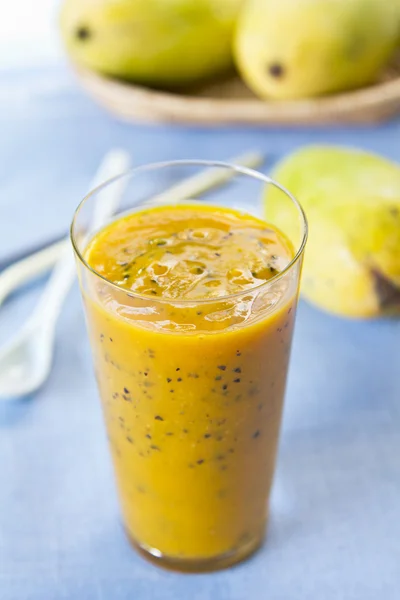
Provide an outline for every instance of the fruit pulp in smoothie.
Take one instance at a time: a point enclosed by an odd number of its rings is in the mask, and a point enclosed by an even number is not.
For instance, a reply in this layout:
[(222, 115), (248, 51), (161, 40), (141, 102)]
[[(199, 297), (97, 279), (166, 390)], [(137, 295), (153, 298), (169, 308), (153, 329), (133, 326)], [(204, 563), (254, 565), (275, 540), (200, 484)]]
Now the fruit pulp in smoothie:
[(125, 524), (131, 539), (142, 548), (183, 565), (187, 561), (200, 564), (225, 556), (235, 562), (261, 544), (268, 515), (268, 499), (273, 475), (296, 302), (296, 285), (286, 276), (264, 285), (287, 266), (294, 256), (292, 245), (278, 229), (254, 217), (234, 210), (194, 204), (149, 208), (120, 218), (98, 233), (86, 248), (85, 259), (91, 268), (118, 288), (97, 277), (87, 287), (84, 296), (95, 365)]

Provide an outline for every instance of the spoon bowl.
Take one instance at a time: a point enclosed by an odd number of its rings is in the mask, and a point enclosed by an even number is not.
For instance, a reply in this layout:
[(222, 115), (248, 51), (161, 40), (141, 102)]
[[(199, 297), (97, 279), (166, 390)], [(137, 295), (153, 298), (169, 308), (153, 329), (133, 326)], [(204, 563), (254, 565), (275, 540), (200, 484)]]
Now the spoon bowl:
[(29, 326), (20, 331), (10, 344), (0, 350), (0, 397), (10, 399), (26, 395), (39, 388), (48, 377), (51, 367), (54, 338), (49, 330), (45, 330), (39, 326)]

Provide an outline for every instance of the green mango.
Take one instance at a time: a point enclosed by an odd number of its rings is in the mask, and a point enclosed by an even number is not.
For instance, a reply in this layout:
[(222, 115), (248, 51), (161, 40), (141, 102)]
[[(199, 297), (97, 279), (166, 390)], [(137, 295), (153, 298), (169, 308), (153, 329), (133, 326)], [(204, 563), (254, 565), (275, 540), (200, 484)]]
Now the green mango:
[(363, 86), (374, 82), (393, 54), (398, 43), (400, 18), (398, 0), (249, 0), (240, 14), (234, 44), (234, 53), (238, 68), (249, 87), (260, 97), (282, 99), (291, 99), (315, 96)]
[(65, 0), (61, 12), (61, 31), (68, 52), (76, 63), (104, 74), (148, 85), (171, 88), (191, 84), (227, 71), (232, 67), (232, 37), (237, 15), (243, 0)]
[[(305, 256), (301, 291), (304, 297), (319, 307), (335, 314), (357, 318), (364, 318), (400, 313), (400, 167), (382, 157), (357, 150), (325, 146), (310, 146), (299, 150), (282, 161), (273, 172), (271, 177), (287, 188), (302, 204), (309, 222), (309, 236)], [(294, 213), (280, 202), (280, 193), (270, 185), (264, 196), (265, 217), (272, 222), (277, 222), (289, 235), (294, 235), (298, 228)]]

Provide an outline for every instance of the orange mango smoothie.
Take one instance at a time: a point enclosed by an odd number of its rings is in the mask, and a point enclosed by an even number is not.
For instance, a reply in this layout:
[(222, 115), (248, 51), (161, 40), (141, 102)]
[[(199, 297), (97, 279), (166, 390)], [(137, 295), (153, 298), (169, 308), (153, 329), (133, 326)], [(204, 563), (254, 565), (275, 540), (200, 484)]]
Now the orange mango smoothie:
[(274, 469), (298, 288), (289, 276), (278, 277), (294, 257), (293, 246), (280, 231), (258, 218), (230, 209), (197, 204), (188, 204), (145, 209), (120, 218), (98, 233), (86, 248), (85, 260), (100, 277), (84, 294), (89, 331), (125, 525), (130, 538), (138, 547), (183, 569), (187, 564), (195, 567), (230, 564), (251, 553), (262, 541), (268, 517), (268, 501)]

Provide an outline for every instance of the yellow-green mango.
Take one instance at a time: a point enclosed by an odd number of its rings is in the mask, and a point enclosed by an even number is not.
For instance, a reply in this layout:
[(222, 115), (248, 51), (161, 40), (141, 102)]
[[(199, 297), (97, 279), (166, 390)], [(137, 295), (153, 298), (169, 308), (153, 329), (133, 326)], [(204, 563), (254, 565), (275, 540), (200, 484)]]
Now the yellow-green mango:
[(237, 15), (243, 0), (65, 0), (61, 12), (61, 31), (68, 52), (76, 63), (107, 75), (155, 86), (168, 87), (184, 86), (211, 77), (229, 70), (232, 65), (232, 37)]
[[(319, 307), (335, 314), (356, 318), (365, 318), (388, 314), (400, 313), (400, 166), (379, 156), (347, 148), (323, 146), (310, 146), (299, 150), (282, 161), (272, 173), (272, 177), (292, 192), (303, 206), (309, 222), (309, 237), (305, 255), (301, 292), (304, 297)], [(264, 197), (265, 217), (273, 223), (276, 219), (289, 233), (297, 231), (294, 212), (280, 202), (281, 195), (270, 185)]]
[(248, 0), (240, 14), (234, 44), (235, 59), (239, 70), (250, 88), (261, 97), (276, 99), (292, 99), (315, 96), (363, 86), (374, 81), (394, 53), (399, 37), (399, 17), (397, 0)]

